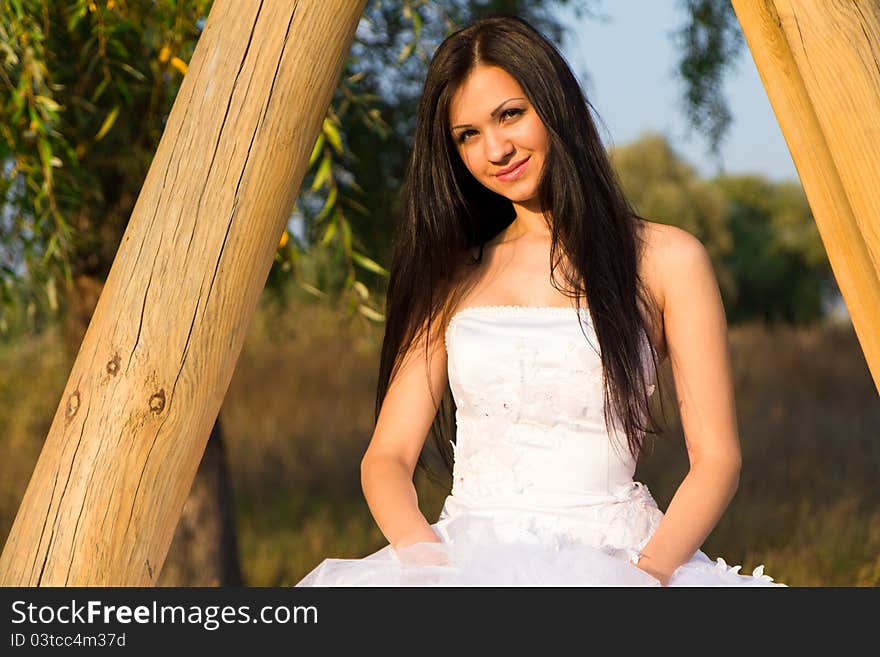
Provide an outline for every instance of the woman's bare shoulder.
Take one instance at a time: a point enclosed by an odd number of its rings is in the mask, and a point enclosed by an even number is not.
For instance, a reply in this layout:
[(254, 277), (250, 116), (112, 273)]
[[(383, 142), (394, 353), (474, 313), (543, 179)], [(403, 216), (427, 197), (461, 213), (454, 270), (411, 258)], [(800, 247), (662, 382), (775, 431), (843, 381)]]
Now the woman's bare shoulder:
[(675, 264), (683, 259), (690, 258), (695, 251), (705, 251), (705, 247), (699, 239), (685, 229), (673, 225), (643, 220), (645, 248), (644, 253), (644, 272), (661, 309), (664, 308), (667, 285), (675, 283), (669, 280), (668, 272), (675, 269)]
[(640, 220), (643, 226), (646, 230), (646, 235), (649, 246), (655, 248), (655, 253), (668, 254), (669, 250), (686, 247), (688, 242), (699, 241), (693, 234), (684, 229), (674, 225), (644, 220)]
[(655, 301), (658, 315), (652, 319), (653, 329), (653, 344), (663, 360), (668, 354), (668, 345), (666, 339), (666, 326), (667, 298), (671, 297), (676, 283), (676, 273), (682, 270), (680, 264), (694, 257), (695, 252), (705, 253), (705, 249), (699, 239), (686, 230), (673, 225), (641, 220), (643, 229), (642, 235), (644, 244), (641, 266), (642, 279), (649, 289)]

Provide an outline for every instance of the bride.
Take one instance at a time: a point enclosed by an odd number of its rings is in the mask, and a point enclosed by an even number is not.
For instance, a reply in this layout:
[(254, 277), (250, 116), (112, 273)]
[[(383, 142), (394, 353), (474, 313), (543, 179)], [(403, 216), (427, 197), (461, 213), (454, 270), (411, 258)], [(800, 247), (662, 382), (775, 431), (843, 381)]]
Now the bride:
[[(394, 240), (373, 435), (362, 461), (362, 487), (368, 506), (389, 545), (361, 559), (325, 558), (297, 586), (569, 585), (648, 586), (779, 585), (758, 566), (749, 576), (699, 550), (737, 490), (741, 464), (724, 311), (713, 269), (702, 242), (685, 231), (638, 217), (620, 189), (593, 122), (589, 104), (563, 57), (547, 39), (520, 18), (497, 15), (479, 20), (449, 36), (437, 49), (429, 68), (420, 103), (405, 188), (403, 216)], [(659, 434), (650, 404), (660, 362), (669, 357), (691, 468), (662, 513), (645, 485), (632, 479), (646, 434)], [(452, 474), (452, 487), (437, 521), (431, 524), (420, 511), (412, 476), (430, 434)]]

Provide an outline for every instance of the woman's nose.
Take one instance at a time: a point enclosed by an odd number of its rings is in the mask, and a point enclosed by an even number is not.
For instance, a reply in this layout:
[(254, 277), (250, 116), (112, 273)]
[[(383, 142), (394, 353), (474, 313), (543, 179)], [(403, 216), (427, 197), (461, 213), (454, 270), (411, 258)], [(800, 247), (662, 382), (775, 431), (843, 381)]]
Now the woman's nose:
[(513, 152), (512, 145), (509, 138), (502, 133), (488, 132), (485, 141), (487, 151), (486, 154), (487, 158), (496, 164), (500, 165), (504, 164)]

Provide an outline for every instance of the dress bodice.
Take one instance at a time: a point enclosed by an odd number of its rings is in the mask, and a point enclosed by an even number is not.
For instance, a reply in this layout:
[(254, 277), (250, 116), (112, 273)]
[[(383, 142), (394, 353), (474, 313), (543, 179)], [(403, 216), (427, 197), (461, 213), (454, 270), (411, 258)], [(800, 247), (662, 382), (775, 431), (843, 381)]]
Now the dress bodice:
[(471, 504), (513, 504), (556, 509), (580, 505), (630, 489), (637, 462), (627, 448), (622, 432), (609, 433), (605, 425), (602, 367), (598, 340), (587, 308), (540, 306), (495, 306), (469, 306), (455, 313), (446, 330), (449, 384), (456, 404), (456, 434), (452, 497)]

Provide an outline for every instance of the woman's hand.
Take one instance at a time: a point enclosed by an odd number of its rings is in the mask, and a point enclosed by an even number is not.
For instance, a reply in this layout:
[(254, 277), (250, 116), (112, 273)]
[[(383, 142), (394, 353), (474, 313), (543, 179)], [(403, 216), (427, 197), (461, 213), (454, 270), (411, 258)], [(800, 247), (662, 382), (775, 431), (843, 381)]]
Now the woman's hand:
[(441, 539), (435, 532), (433, 528), (428, 525), (406, 535), (398, 539), (393, 545), (393, 549), (402, 565), (448, 565), (448, 560)]
[(435, 566), (444, 566), (449, 565), (449, 560), (441, 540), (420, 542), (401, 547), (395, 547), (394, 549), (401, 564), (406, 565), (424, 566), (428, 565)]
[(658, 568), (654, 568), (647, 557), (641, 556), (637, 561), (636, 566), (653, 577), (658, 580), (663, 587), (668, 586), (671, 577), (671, 573), (668, 573)]

